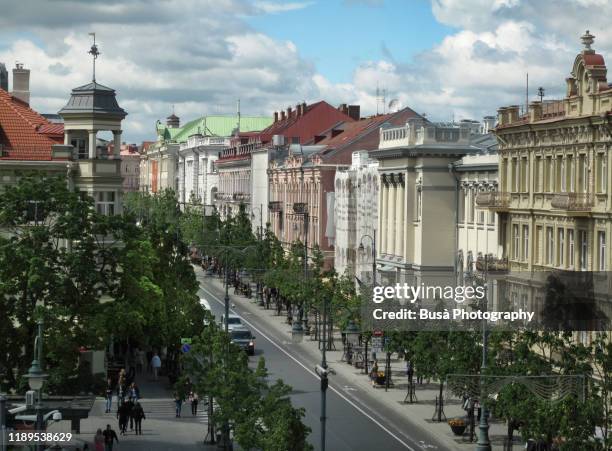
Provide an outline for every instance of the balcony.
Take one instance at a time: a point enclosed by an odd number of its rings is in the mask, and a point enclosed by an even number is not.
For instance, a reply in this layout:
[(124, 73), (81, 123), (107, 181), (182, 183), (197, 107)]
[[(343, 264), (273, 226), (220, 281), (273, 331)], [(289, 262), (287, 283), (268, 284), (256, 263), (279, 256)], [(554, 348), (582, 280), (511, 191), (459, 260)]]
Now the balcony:
[(230, 147), (231, 141), (229, 137), (205, 136), (201, 136), (193, 135), (188, 138), (187, 141), (180, 144), (180, 150), (183, 150), (201, 146), (213, 146)]
[(231, 193), (216, 192), (214, 196), (214, 199), (218, 201), (229, 201), (233, 200), (233, 194)]
[(233, 194), (233, 200), (240, 202), (250, 202), (251, 195), (248, 193), (238, 192)]
[(500, 272), (505, 272), (509, 270), (508, 262), (508, 258), (497, 258), (490, 256), (486, 258), (480, 255), (475, 262), (476, 270), (480, 272), (493, 272), (491, 273)]
[(281, 212), (282, 210), (282, 203), (279, 201), (270, 201), (268, 207), (270, 212), (276, 213), (277, 212)]
[(594, 198), (592, 193), (556, 193), (552, 198), (551, 203), (551, 207), (557, 209), (564, 210), (571, 214), (582, 215), (588, 213), (592, 210), (594, 203)]
[(495, 211), (508, 211), (510, 204), (510, 193), (506, 192), (499, 192), (495, 191), (493, 192), (483, 192), (477, 193), (476, 200), (476, 204), (478, 207), (485, 208)]

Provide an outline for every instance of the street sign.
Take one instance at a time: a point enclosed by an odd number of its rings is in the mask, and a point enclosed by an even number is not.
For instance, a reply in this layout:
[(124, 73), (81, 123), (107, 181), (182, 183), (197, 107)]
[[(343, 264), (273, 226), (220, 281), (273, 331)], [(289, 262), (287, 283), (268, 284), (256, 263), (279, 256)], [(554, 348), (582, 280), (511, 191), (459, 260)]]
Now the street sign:
[(383, 349), (383, 337), (377, 336), (373, 336), (371, 340), (371, 348), (372, 352), (377, 353), (381, 353)]
[(189, 352), (191, 348), (191, 345), (186, 343), (184, 344), (182, 344), (181, 349), (182, 352), (185, 353)]
[(190, 338), (181, 338), (180, 340), (182, 345), (187, 344), (192, 344), (192, 339)]

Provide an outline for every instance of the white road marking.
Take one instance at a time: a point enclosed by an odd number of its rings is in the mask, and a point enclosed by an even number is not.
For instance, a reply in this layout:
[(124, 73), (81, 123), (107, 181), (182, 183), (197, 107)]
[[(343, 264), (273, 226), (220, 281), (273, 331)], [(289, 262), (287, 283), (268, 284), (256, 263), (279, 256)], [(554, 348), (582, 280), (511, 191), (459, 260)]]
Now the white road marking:
[[(410, 446), (376, 419), (370, 415), (330, 384), (329, 383), (329, 388), (353, 407), (386, 432), (406, 448), (411, 451), (417, 451)], [(299, 365), (307, 372), (313, 376), (318, 380), (320, 379), (318, 375), (293, 356), (251, 323), (245, 320), (243, 321), (282, 352)], [(225, 305), (219, 298), (207, 289), (201, 286), (199, 287), (208, 293), (220, 304)], [(237, 313), (234, 310), (233, 313)]]

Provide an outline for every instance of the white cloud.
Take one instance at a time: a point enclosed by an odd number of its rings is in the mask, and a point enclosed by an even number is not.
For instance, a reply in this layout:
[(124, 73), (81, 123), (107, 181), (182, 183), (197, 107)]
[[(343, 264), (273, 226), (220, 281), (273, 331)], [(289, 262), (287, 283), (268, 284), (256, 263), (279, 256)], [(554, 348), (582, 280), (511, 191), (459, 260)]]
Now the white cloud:
[(257, 9), (264, 13), (268, 14), (272, 14), (303, 9), (313, 4), (313, 2), (282, 2), (260, 1), (256, 1), (254, 4)]

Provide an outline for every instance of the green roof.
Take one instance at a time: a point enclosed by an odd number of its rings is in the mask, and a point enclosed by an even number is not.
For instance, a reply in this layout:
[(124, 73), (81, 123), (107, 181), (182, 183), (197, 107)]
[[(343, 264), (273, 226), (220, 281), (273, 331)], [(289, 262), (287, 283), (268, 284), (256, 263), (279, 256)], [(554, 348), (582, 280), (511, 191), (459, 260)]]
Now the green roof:
[[(174, 128), (170, 128), (160, 122), (157, 123), (157, 129), (160, 140), (179, 142), (186, 142), (188, 137), (195, 134), (201, 134), (207, 136), (221, 136), (223, 137), (232, 136), (237, 126), (238, 116), (204, 116), (186, 123), (182, 127)], [(260, 131), (268, 127), (273, 121), (272, 117), (248, 116), (241, 116), (240, 121), (240, 132)]]

